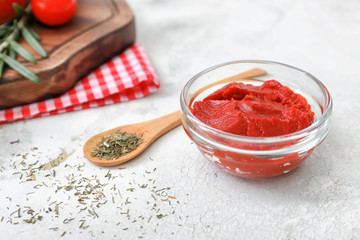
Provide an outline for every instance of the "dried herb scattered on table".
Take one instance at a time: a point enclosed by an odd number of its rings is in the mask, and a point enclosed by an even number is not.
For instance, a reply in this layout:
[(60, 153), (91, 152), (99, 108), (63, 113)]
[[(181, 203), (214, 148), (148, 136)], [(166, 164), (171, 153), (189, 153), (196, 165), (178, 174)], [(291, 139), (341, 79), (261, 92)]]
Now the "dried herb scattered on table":
[[(89, 233), (94, 238), (92, 223), (95, 218), (104, 223), (108, 224), (107, 209), (112, 209), (117, 215), (117, 221), (113, 223), (125, 232), (135, 228), (139, 233), (139, 238), (144, 238), (149, 230), (157, 232), (162, 220), (171, 217), (179, 221), (177, 225), (181, 227), (183, 222), (189, 216), (174, 215), (180, 204), (186, 204), (174, 196), (173, 190), (169, 187), (157, 185), (156, 180), (158, 168), (141, 168), (136, 172), (131, 172), (124, 167), (109, 169), (92, 169), (100, 172), (99, 175), (89, 173), (85, 167), (85, 162), (73, 165), (67, 164), (56, 164), (50, 170), (44, 167), (48, 164), (41, 163), (45, 155), (35, 146), (31, 151), (24, 154), (12, 154), (10, 159), (9, 172), (14, 178), (18, 178), (20, 184), (24, 184), (31, 190), (24, 195), (24, 199), (15, 198), (13, 194), (4, 198), (0, 196), (0, 203), (6, 203), (6, 210), (0, 213), (0, 223), (7, 223), (12, 225), (31, 224), (39, 224), (43, 221), (58, 225), (49, 227), (50, 231), (58, 232), (59, 236), (65, 238), (73, 233), (69, 229), (82, 233)], [(0, 173), (7, 169), (0, 166)], [(41, 204), (36, 204), (34, 198), (41, 202)], [(53, 174), (55, 167), (59, 174)], [(65, 151), (58, 156), (67, 155)], [(150, 156), (148, 161), (154, 161)], [(107, 206), (104, 213), (103, 206)]]
[(108, 160), (115, 159), (128, 153), (136, 149), (142, 142), (141, 134), (139, 135), (131, 134), (120, 130), (110, 135), (104, 136), (101, 141), (97, 144), (97, 148), (91, 152), (92, 157), (97, 157), (101, 159), (106, 159)]

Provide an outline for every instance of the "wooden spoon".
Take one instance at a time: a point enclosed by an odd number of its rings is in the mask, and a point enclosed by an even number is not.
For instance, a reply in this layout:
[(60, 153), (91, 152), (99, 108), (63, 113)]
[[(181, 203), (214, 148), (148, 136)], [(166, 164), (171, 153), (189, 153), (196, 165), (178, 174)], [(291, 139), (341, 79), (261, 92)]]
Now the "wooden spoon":
[[(181, 114), (180, 110), (175, 112), (149, 121), (117, 127), (103, 132), (93, 136), (84, 144), (83, 151), (85, 157), (90, 161), (97, 165), (102, 166), (113, 166), (121, 164), (126, 162), (137, 156), (145, 150), (149, 146), (158, 138), (169, 131), (181, 124)], [(119, 130), (137, 135), (142, 133), (142, 143), (134, 150), (116, 159), (110, 160), (104, 159), (100, 159), (91, 155), (91, 153), (97, 146), (104, 136), (110, 135), (114, 133)], [(245, 78), (249, 78), (259, 76), (266, 75), (266, 71), (256, 68), (250, 70), (225, 79), (219, 81), (203, 88), (196, 92), (194, 95), (197, 95), (209, 88), (218, 84), (240, 80)]]
[[(83, 148), (83, 152), (86, 158), (90, 161), (98, 165), (103, 166), (112, 166), (121, 164), (126, 162), (137, 156), (141, 153), (152, 143), (158, 138), (167, 132), (180, 125), (181, 123), (181, 111), (176, 111), (176, 112), (148, 121), (119, 127), (100, 133), (90, 138), (85, 144)], [(119, 130), (133, 134), (142, 134), (142, 143), (134, 150), (116, 159), (110, 160), (104, 159), (100, 159), (91, 155), (91, 152), (95, 149), (97, 144), (102, 140), (103, 136), (110, 135), (114, 133)]]

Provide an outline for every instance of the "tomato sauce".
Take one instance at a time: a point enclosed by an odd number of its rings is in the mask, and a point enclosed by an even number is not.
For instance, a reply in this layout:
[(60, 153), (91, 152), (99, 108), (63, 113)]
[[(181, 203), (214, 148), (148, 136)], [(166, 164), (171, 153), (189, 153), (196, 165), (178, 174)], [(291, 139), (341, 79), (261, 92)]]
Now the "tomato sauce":
[(227, 132), (240, 135), (255, 137), (267, 137), (283, 135), (295, 132), (310, 126), (314, 121), (314, 114), (311, 110), (311, 107), (303, 96), (296, 93), (288, 87), (281, 84), (275, 80), (269, 80), (258, 86), (237, 82), (228, 84), (211, 94), (201, 101), (196, 101), (193, 105), (191, 111), (196, 117), (206, 124), (214, 128)]

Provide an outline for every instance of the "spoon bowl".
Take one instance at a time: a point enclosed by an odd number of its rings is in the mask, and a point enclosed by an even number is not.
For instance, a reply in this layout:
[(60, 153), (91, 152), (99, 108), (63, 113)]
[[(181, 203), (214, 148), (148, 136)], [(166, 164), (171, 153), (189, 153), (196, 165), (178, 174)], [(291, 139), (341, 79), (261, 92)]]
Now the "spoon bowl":
[[(121, 164), (126, 162), (137, 156), (141, 153), (158, 138), (167, 132), (180, 125), (181, 123), (181, 111), (177, 111), (170, 114), (149, 121), (132, 124), (118, 127), (102, 132), (90, 138), (85, 144), (83, 148), (83, 152), (86, 158), (90, 161), (97, 165), (102, 166), (113, 166)], [(112, 134), (120, 130), (129, 133), (137, 135), (141, 134), (142, 142), (137, 148), (130, 152), (115, 159), (107, 160), (109, 159), (99, 159), (98, 157), (92, 156), (91, 152), (96, 148), (98, 143), (101, 142), (103, 137)]]

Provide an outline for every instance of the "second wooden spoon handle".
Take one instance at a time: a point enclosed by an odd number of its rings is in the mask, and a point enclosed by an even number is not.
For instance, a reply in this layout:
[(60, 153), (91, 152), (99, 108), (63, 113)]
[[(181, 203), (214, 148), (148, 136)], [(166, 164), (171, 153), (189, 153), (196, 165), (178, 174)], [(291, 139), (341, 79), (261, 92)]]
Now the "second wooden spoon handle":
[(232, 82), (237, 81), (241, 79), (247, 79), (255, 77), (263, 76), (267, 74), (268, 73), (264, 70), (259, 68), (254, 68), (247, 71), (240, 73), (218, 81), (212, 83), (201, 88), (194, 93), (193, 93), (191, 98), (193, 99), (199, 95), (206, 90), (212, 87), (220, 84)]

